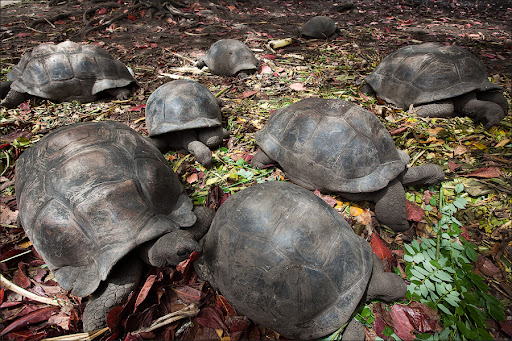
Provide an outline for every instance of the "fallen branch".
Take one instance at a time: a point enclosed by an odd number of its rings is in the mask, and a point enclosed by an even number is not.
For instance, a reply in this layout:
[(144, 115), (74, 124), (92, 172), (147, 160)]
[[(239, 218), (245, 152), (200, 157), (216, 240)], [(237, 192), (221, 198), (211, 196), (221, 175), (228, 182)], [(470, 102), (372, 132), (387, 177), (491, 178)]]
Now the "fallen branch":
[(69, 303), (59, 300), (49, 298), (37, 295), (24, 289), (9, 281), (4, 276), (0, 274), (0, 286), (17, 293), (29, 299), (46, 304), (58, 306), (63, 306), (69, 304)]

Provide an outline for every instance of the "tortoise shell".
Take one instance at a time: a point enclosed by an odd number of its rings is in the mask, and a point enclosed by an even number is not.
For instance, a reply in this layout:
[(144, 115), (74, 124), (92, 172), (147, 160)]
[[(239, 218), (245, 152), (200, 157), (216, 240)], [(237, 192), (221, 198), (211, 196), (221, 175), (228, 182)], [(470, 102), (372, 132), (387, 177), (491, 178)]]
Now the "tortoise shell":
[(24, 54), (18, 64), (7, 75), (8, 79), (14, 81), (10, 87), (19, 92), (56, 101), (66, 101), (75, 100), (88, 101), (93, 99), (95, 95), (104, 90), (127, 86), (136, 82), (133, 76), (133, 72), (120, 61), (115, 59), (106, 51), (98, 46), (81, 44), (70, 41), (66, 41), (56, 45), (45, 43), (38, 45), (30, 52)]
[(278, 162), (291, 180), (304, 187), (329, 192), (361, 193), (372, 192), (382, 189), (405, 169), (408, 159), (405, 154), (398, 151), (390, 134), (376, 116), (357, 105), (337, 99), (307, 98), (280, 109), (270, 116), (263, 129), (255, 133), (257, 145), (269, 156)]
[(16, 164), (16, 180), (15, 187), (20, 221), (27, 235), (62, 287), (77, 296), (86, 296), (95, 291), (100, 282), (107, 278), (112, 268), (121, 258), (141, 244), (182, 227), (192, 226), (196, 219), (192, 209), (192, 203), (184, 191), (178, 179), (156, 147), (132, 129), (119, 122), (107, 121), (73, 124), (52, 132), (22, 154)]
[(203, 254), (195, 264), (196, 269), (202, 278), (208, 280), (237, 310), (258, 324), (272, 329), (289, 338), (298, 339), (314, 339), (332, 333), (348, 321), (361, 300), (368, 285), (373, 266), (372, 250), (367, 242), (355, 234), (346, 221), (324, 201), (307, 190), (293, 184), (275, 181), (254, 185), (231, 196), (218, 210), (209, 231), (203, 240)]
[(385, 57), (373, 72), (364, 79), (371, 86), (378, 96), (387, 102), (402, 108), (408, 108), (411, 104), (418, 105), (451, 98), (474, 91), (484, 91), (501, 88), (489, 81), (485, 67), (481, 60), (467, 50), (453, 45), (447, 46), (436, 43), (426, 43), (404, 47)]
[(206, 87), (195, 81), (191, 80), (175, 80), (162, 85), (153, 92), (148, 99), (146, 106), (146, 124), (150, 136), (155, 136), (174, 131), (221, 126), (222, 122), (220, 107), (215, 97)]
[(309, 37), (317, 38), (321, 39), (325, 39), (332, 35), (336, 32), (337, 27), (335, 23), (331, 18), (324, 16), (315, 16), (305, 23), (299, 30), (300, 34)]
[(258, 69), (259, 62), (251, 50), (243, 43), (237, 40), (231, 39), (222, 39), (211, 45), (210, 48), (202, 60), (210, 70), (214, 74), (225, 76), (233, 76), (243, 71), (254, 71)]

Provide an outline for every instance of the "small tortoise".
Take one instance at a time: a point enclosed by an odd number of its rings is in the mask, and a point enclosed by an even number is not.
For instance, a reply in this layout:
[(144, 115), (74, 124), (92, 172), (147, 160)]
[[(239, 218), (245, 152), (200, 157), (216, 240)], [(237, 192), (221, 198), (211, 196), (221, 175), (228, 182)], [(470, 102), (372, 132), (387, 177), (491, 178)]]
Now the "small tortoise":
[(380, 222), (397, 231), (403, 231), (409, 228), (406, 216), (405, 193), (403, 185), (422, 184), (434, 184), (444, 180), (444, 174), (439, 166), (430, 164), (407, 168), (409, 156), (395, 147), (392, 137), (381, 122), (370, 112), (349, 102), (333, 99), (309, 98), (280, 109), (271, 116), (262, 130), (256, 132), (255, 138), (260, 149), (252, 160), (252, 166), (259, 168), (278, 162), (290, 180), (305, 188), (329, 192), (337, 192), (348, 200), (370, 200), (376, 202), (375, 213)]
[[(219, 208), (208, 232), (202, 240), (203, 254), (194, 265), (199, 275), (217, 289), (237, 310), (258, 324), (274, 330), (288, 338), (305, 340), (318, 338), (332, 333), (351, 319), (351, 315), (361, 302), (378, 298), (390, 301), (403, 298), (406, 291), (406, 283), (394, 273), (384, 273), (380, 258), (374, 256), (370, 245), (355, 233), (342, 216), (310, 191), (289, 183), (274, 181), (252, 186), (233, 195)], [(364, 331), (356, 329), (357, 323), (354, 319), (349, 326), (350, 336), (344, 335), (343, 340), (364, 339)]]
[(17, 161), (15, 186), (20, 221), (27, 235), (54, 275), (59, 284), (75, 296), (84, 297), (92, 294), (83, 314), (84, 330), (89, 331), (105, 326), (107, 312), (114, 306), (123, 303), (139, 281), (142, 269), (141, 260), (155, 266), (175, 265), (187, 258), (190, 253), (200, 250), (197, 240), (206, 232), (213, 215), (206, 207), (197, 207), (194, 211), (191, 201), (184, 191), (177, 177), (159, 151), (148, 141), (132, 129), (119, 122), (107, 121), (74, 124), (57, 130), (44, 137), (34, 146), (25, 151)]
[(423, 44), (404, 47), (385, 57), (373, 72), (364, 79), (366, 83), (361, 90), (370, 94), (374, 94), (387, 102), (406, 109), (413, 105), (417, 115), (424, 117), (453, 117), (455, 113), (464, 114), (476, 121), (483, 123), (486, 129), (498, 124), (505, 116), (508, 111), (508, 103), (499, 86), (491, 83), (488, 79), (484, 64), (473, 54), (462, 48), (453, 45), (447, 46), (436, 43), (425, 43)]
[(209, 148), (214, 147), (222, 143), (223, 138), (228, 136), (227, 130), (222, 127), (220, 106), (217, 98), (204, 86), (194, 80), (175, 80), (161, 86), (152, 93), (147, 102), (146, 109), (146, 123), (150, 138), (163, 153), (173, 149), (183, 150), (191, 153), (196, 157), (197, 161), (207, 167), (212, 166), (212, 156)]
[(305, 23), (299, 30), (300, 34), (304, 36), (309, 37), (321, 39), (325, 39), (330, 37), (334, 35), (337, 29), (335, 22), (331, 18), (324, 16), (315, 16)]
[(231, 39), (223, 39), (212, 44), (208, 52), (195, 64), (199, 68), (208, 67), (213, 74), (225, 76), (232, 76), (239, 75), (243, 77), (250, 73), (256, 72), (260, 63), (251, 50), (243, 43), (237, 40)]
[(10, 86), (10, 91), (0, 104), (9, 108), (16, 107), (30, 96), (34, 96), (58, 102), (76, 100), (82, 102), (90, 102), (96, 100), (100, 94), (105, 92), (119, 99), (127, 99), (130, 94), (129, 86), (136, 83), (132, 71), (121, 62), (115, 59), (106, 51), (98, 46), (81, 44), (70, 41), (66, 41), (56, 45), (45, 43), (38, 45), (29, 53), (25, 53), (19, 62), (6, 77), (13, 82)]

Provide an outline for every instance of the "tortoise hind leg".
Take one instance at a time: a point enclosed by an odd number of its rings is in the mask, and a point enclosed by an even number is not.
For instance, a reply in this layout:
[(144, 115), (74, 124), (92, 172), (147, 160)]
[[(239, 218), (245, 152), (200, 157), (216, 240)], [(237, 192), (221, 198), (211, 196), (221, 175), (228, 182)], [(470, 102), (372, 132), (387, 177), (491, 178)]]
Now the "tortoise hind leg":
[(10, 90), (0, 104), (1, 105), (7, 108), (15, 108), (22, 103), (28, 99), (29, 97), (26, 93), (22, 93), (15, 90), (11, 88)]
[(200, 141), (210, 148), (215, 147), (221, 144), (224, 138), (229, 136), (227, 130), (222, 127), (213, 127), (209, 128), (203, 128), (198, 131), (198, 136)]
[(485, 91), (481, 92), (477, 92), (477, 99), (482, 101), (486, 101), (493, 102), (499, 105), (503, 110), (505, 114), (507, 114), (509, 109), (509, 105), (507, 100), (501, 91)]
[(106, 319), (109, 312), (115, 306), (123, 304), (127, 299), (132, 290), (134, 290), (138, 284), (142, 271), (142, 264), (140, 260), (133, 256), (127, 256), (116, 265), (107, 279), (92, 295), (84, 310), (82, 319), (83, 321), (84, 331), (89, 332), (106, 326)]
[(503, 109), (499, 104), (492, 102), (479, 100), (474, 92), (465, 94), (454, 99), (455, 109), (457, 112), (466, 115), (475, 121), (483, 124), (485, 129), (488, 129), (493, 126), (498, 124), (505, 117), (505, 113)]

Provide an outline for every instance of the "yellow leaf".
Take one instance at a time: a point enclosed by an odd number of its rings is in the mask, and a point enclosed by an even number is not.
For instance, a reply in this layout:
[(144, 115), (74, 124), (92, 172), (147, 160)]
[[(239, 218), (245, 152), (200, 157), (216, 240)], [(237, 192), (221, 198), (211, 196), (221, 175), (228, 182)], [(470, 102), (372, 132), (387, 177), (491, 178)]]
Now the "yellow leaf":
[(502, 147), (503, 147), (510, 142), (510, 139), (504, 139), (494, 146), (495, 148)]
[(429, 134), (436, 136), (442, 131), (445, 129), (441, 127), (435, 127), (437, 128), (432, 128), (428, 129)]
[(351, 206), (350, 209), (350, 214), (355, 217), (356, 216), (360, 215), (363, 211), (363, 209), (359, 207), (355, 206)]
[(477, 142), (473, 144), (475, 147), (481, 150), (485, 149), (488, 147), (479, 142)]
[(32, 244), (30, 240), (25, 241), (18, 244), (19, 247), (24, 248), (29, 248)]
[(217, 332), (218, 337), (222, 339), (223, 331), (224, 333), (223, 329), (215, 329), (216, 334)]

